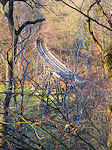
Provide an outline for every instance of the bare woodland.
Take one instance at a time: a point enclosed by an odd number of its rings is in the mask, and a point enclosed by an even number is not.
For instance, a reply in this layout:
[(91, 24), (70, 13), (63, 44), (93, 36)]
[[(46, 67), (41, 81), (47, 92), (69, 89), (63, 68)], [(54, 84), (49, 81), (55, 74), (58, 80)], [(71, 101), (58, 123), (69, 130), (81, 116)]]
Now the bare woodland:
[(50, 0), (46, 1), (30, 0), (0, 0), (0, 150), (82, 150), (112, 150), (112, 4), (111, 0), (82, 0), (78, 1), (74, 0)]

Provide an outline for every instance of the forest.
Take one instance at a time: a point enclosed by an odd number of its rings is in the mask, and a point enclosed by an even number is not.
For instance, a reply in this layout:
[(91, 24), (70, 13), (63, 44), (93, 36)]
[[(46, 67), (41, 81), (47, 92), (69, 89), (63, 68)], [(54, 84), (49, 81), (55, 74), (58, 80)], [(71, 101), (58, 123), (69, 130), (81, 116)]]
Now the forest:
[(112, 150), (112, 0), (0, 0), (0, 150)]

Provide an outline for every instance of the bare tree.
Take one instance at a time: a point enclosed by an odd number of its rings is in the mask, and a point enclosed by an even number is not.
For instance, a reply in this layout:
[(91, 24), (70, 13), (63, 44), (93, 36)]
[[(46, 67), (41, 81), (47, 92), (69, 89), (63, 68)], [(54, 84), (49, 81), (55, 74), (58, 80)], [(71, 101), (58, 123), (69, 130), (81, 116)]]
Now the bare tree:
[[(17, 54), (18, 40), (22, 32), (25, 28), (26, 26), (30, 25), (34, 25), (37, 23), (41, 22), (45, 20), (44, 18), (38, 18), (31, 20), (26, 20), (20, 25), (16, 26), (17, 22), (15, 21), (16, 19), (15, 17), (16, 15), (14, 11), (18, 11), (20, 10), (16, 10), (15, 7), (17, 1), (11, 0), (7, 1), (7, 0), (5, 1), (0, 1), (0, 9), (3, 16), (4, 17), (6, 18), (8, 25), (6, 26), (8, 26), (10, 30), (11, 42), (11, 48), (8, 50), (7, 51), (6, 57), (1, 54), (2, 58), (4, 58), (5, 63), (6, 67), (6, 82), (5, 82), (7, 87), (6, 94), (6, 95), (3, 102), (2, 117), (2, 122), (8, 122), (8, 110), (11, 99), (12, 94), (12, 90), (15, 84), (15, 77), (14, 73), (15, 69), (15, 64), (17, 60), (17, 55), (20, 55), (21, 55), (21, 64), (23, 67), (23, 69), (24, 73), (23, 78), (21, 82), (22, 90), (23, 92), (24, 83), (25, 77), (26, 79), (26, 74), (28, 66), (31, 60), (29, 61), (27, 61), (24, 55), (22, 55), (22, 51), (24, 51), (25, 47), (24, 45), (23, 47), (19, 53)], [(32, 9), (33, 12), (33, 7), (37, 5), (37, 3), (32, 1), (32, 3), (30, 3), (27, 1), (22, 1), (20, 0), (20, 4), (21, 6), (22, 2), (29, 6), (29, 9)], [(2, 130), (3, 136), (7, 135), (7, 127), (6, 125), (2, 125)], [(7, 143), (5, 139), (1, 141), (3, 142), (2, 145), (3, 147), (7, 147)], [(22, 62), (23, 58), (26, 62), (26, 64), (25, 69)], [(21, 106), (22, 104), (23, 99), (21, 96)], [(6, 5), (9, 8), (7, 9), (6, 10)], [(29, 34), (31, 37), (30, 33), (29, 31)], [(22, 40), (24, 40), (23, 38)], [(16, 102), (16, 99), (15, 100)]]
[[(7, 66), (8, 71), (6, 76), (7, 80), (2, 83), (7, 84), (7, 90), (2, 93), (2, 95), (6, 94), (5, 99), (3, 96), (3, 107), (2, 111), (3, 115), (0, 122), (1, 125), (0, 128), (2, 135), (0, 135), (2, 139), (2, 149), (10, 148), (21, 149), (46, 149), (82, 149), (107, 149), (107, 137), (108, 123), (105, 112), (106, 107), (105, 100), (106, 94), (108, 100), (108, 91), (106, 92), (103, 88), (103, 82), (101, 78), (103, 73), (99, 73), (98, 75), (94, 77), (94, 75), (89, 73), (91, 66), (91, 50), (87, 53), (80, 57), (81, 50), (86, 43), (86, 33), (83, 35), (79, 33), (79, 36), (74, 35), (75, 46), (74, 50), (70, 44), (66, 52), (68, 66), (72, 66), (73, 79), (72, 76), (69, 81), (64, 78), (64, 73), (71, 70), (66, 67), (55, 58), (51, 60), (48, 50), (46, 52), (49, 57), (49, 61), (55, 66), (59, 63), (58, 69), (64, 71), (58, 75), (59, 79), (55, 78), (54, 67), (53, 69), (46, 65), (46, 62), (40, 65), (39, 58), (39, 54), (37, 57), (36, 52), (29, 43), (33, 43), (33, 36), (38, 29), (38, 27), (35, 29), (33, 25), (44, 20), (45, 19), (37, 19), (34, 21), (28, 21), (29, 13), (25, 16), (25, 10), (23, 6), (19, 16), (20, 17), (16, 17), (14, 12), (11, 16), (14, 20), (10, 26), (11, 44), (11, 48), (7, 52), (7, 57), (4, 56), (1, 48), (1, 57)], [(8, 6), (13, 5), (12, 9), (16, 11), (14, 4), (18, 3), (14, 1), (1, 1), (2, 6), (1, 11), (4, 17), (8, 20), (9, 9), (5, 10), (6, 7), (11, 8)], [(93, 18), (90, 17), (89, 14), (85, 14), (82, 12), (83, 2), (80, 8), (72, 1), (70, 1), (75, 9), (89, 19), (95, 22), (99, 25), (111, 31), (111, 28), (102, 24)], [(38, 5), (35, 1), (21, 1), (18, 0), (20, 5), (23, 2), (28, 5), (31, 9), (35, 10)], [(24, 106), (25, 92), (25, 88), (30, 87), (30, 83), (34, 88), (30, 93), (27, 98), (26, 102)], [(32, 95), (34, 101), (29, 108), (28, 103)], [(9, 105), (14, 98), (14, 109), (10, 109)], [(80, 66), (81, 71), (80, 76), (76, 73)], [(36, 109), (33, 118), (30, 113)], [(88, 13), (90, 13), (91, 7), (88, 9)], [(94, 83), (90, 79), (95, 78)], [(36, 71), (33, 65), (37, 64), (36, 65)], [(84, 72), (85, 78), (82, 77)], [(97, 110), (102, 107), (101, 111)], [(36, 103), (40, 101), (40, 105)], [(19, 91), (17, 86), (20, 86)], [(26, 26), (30, 24), (30, 27)], [(35, 64), (33, 60), (36, 60)], [(89, 78), (90, 74), (92, 78)], [(13, 123), (14, 127), (11, 126)], [(81, 29), (79, 27), (79, 32)], [(29, 133), (31, 137), (27, 134)], [(90, 24), (87, 25), (90, 27)], [(27, 113), (27, 115), (23, 114)]]
[[(86, 1), (82, 1), (82, 4), (80, 6), (75, 2), (71, 0), (68, 2), (67, 2), (63, 0), (56, 0), (59, 1), (61, 3), (65, 4), (67, 6), (83, 15), (86, 19), (88, 31), (90, 35), (96, 46), (98, 46), (101, 57), (101, 61), (104, 66), (105, 70), (105, 72), (110, 82), (110, 86), (111, 86), (112, 78), (112, 40), (111, 42), (112, 23), (111, 10), (109, 9), (110, 4), (108, 3), (105, 8), (105, 5), (106, 1), (101, 1), (95, 0), (91, 2), (90, 3), (88, 7), (88, 5), (86, 6)], [(91, 25), (93, 21), (96, 25), (97, 26), (101, 28), (106, 29), (107, 32), (110, 32), (110, 38), (107, 37), (107, 41), (105, 41), (106, 45), (104, 48), (100, 41), (96, 38), (96, 36), (92, 30), (92, 29)], [(112, 117), (110, 115), (112, 111), (111, 108), (111, 103), (108, 109), (108, 113), (110, 120), (110, 130), (108, 138), (108, 149), (111, 149), (112, 147), (112, 138), (111, 140), (112, 132), (111, 133), (112, 129), (111, 123)], [(103, 24), (101, 20), (97, 20), (92, 16), (90, 14), (91, 10), (95, 12), (96, 9), (94, 8), (97, 8), (99, 12), (103, 19), (104, 21), (105, 19), (105, 24)], [(87, 12), (83, 11), (83, 4), (86, 8)], [(110, 10), (106, 11), (106, 9), (107, 8)], [(107, 42), (108, 40), (109, 38), (109, 42)]]

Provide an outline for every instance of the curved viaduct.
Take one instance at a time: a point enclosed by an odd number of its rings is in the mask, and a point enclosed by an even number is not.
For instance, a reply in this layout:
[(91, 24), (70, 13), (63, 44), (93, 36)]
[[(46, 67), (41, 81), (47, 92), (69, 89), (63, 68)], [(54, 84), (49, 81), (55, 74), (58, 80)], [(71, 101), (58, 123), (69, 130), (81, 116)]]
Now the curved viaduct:
[(77, 74), (75, 74), (61, 62), (53, 55), (44, 43), (42, 39), (38, 38), (36, 41), (36, 47), (39, 52), (41, 55), (45, 60), (45, 61), (53, 67), (55, 71), (54, 71), (61, 79), (62, 80), (66, 79), (67, 80), (75, 81), (75, 83), (80, 84), (84, 83), (85, 81)]

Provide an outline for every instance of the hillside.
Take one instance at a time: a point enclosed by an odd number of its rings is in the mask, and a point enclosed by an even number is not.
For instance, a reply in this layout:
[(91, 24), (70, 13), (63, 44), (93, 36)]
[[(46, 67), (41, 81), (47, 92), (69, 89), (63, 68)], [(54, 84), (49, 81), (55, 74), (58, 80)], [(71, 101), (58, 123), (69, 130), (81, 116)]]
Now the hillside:
[(108, 150), (112, 149), (112, 103), (111, 105), (112, 98), (111, 75), (112, 67), (111, 54), (112, 50), (111, 37), (111, 16), (110, 12), (111, 8), (111, 0), (96, 1), (92, 0), (75, 0), (57, 1), (53, 0), (41, 1), (33, 0), (21, 1), (14, 0), (6, 1), (0, 0), (0, 82), (0, 150), (40, 150)]

